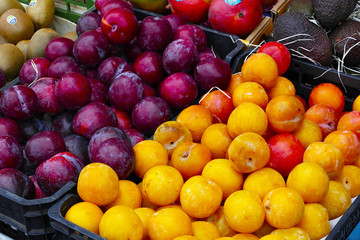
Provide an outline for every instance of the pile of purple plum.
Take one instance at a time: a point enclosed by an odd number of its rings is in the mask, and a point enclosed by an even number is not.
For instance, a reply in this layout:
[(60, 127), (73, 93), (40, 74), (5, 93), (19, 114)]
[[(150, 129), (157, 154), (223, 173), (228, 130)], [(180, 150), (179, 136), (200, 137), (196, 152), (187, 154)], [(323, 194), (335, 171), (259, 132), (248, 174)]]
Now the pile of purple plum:
[(231, 68), (208, 47), (206, 35), (202, 29), (195, 25), (188, 25), (179, 16), (171, 15), (160, 17), (148, 16), (139, 23), (130, 4), (124, 0), (103, 0), (97, 2), (98, 11), (84, 14), (78, 21), (76, 29), (78, 37), (75, 41), (62, 37), (53, 38), (46, 47), (45, 58), (39, 57), (28, 60), (23, 66), (19, 74), (20, 84), (6, 89), (0, 99), (0, 186), (24, 198), (39, 198), (51, 195), (70, 181), (76, 181), (82, 167), (91, 162), (102, 162), (112, 167), (121, 179), (127, 179), (133, 171), (135, 158), (132, 147), (137, 143), (152, 135), (159, 125), (173, 117), (174, 113), (192, 104), (198, 96), (215, 86), (225, 89), (231, 77)]

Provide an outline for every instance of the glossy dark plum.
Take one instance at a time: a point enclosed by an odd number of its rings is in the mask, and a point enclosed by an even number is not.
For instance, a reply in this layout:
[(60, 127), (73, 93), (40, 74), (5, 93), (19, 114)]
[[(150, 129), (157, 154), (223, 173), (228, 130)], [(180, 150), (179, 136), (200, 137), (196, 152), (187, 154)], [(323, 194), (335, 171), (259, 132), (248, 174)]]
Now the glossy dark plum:
[(57, 115), (63, 111), (63, 108), (61, 104), (58, 100), (55, 95), (55, 87), (57, 82), (57, 78), (44, 77), (39, 79), (38, 79), (35, 83), (31, 85), (31, 87), (36, 94), (37, 95), (38, 103), (38, 113), (48, 113), (53, 115)]
[(97, 79), (104, 83), (108, 88), (111, 84), (114, 78), (124, 72), (131, 71), (132, 71), (132, 69), (129, 63), (125, 60), (119, 57), (110, 57), (106, 59), (99, 65)]
[(133, 10), (132, 6), (129, 1), (123, 0), (108, 0), (103, 6), (101, 9), (100, 14), (102, 16), (103, 16), (110, 10), (116, 8), (125, 8), (133, 12)]
[(137, 103), (144, 97), (145, 91), (142, 80), (139, 76), (134, 73), (130, 72), (124, 72), (116, 77), (109, 88), (108, 95), (110, 101), (113, 106), (120, 110), (125, 110), (125, 111), (133, 109), (136, 103)]
[(57, 83), (55, 89), (55, 93), (56, 97), (65, 109), (70, 110), (76, 110), (80, 108), (90, 102), (91, 96), (91, 85), (88, 79), (83, 75), (79, 73), (73, 73), (68, 73), (62, 76)]
[(34, 135), (39, 132), (49, 130), (46, 124), (44, 124), (42, 120), (39, 118), (35, 116), (23, 121), (18, 122), (22, 130), (23, 135), (23, 139), (22, 143), (24, 144)]
[(49, 158), (60, 152), (66, 151), (65, 143), (63, 137), (58, 133), (54, 131), (49, 130), (47, 131), (43, 131), (36, 134), (30, 138), (26, 144), (24, 149), (27, 159), (35, 165), (39, 165), (44, 161)]
[(36, 179), (35, 175), (30, 175), (29, 177), (32, 181), (34, 185), (35, 189), (34, 199), (40, 199), (46, 197), (48, 197), (48, 195), (43, 192), (39, 186), (36, 180)]
[(84, 76), (88, 78), (89, 79), (91, 78), (96, 79), (98, 74), (98, 69), (96, 68), (86, 68), (85, 66), (84, 71)]
[(172, 39), (172, 29), (170, 23), (165, 19), (161, 17), (148, 16), (142, 20), (139, 26), (139, 31), (137, 37), (139, 44), (141, 49), (145, 51), (153, 51), (162, 52)]
[(204, 51), (207, 46), (207, 38), (205, 32), (199, 27), (195, 25), (191, 24), (192, 25), (187, 24), (186, 25), (182, 25), (175, 29), (173, 33), (173, 38), (174, 40), (179, 39), (187, 39), (192, 41), (196, 47), (198, 51), (199, 52), (200, 52)]
[(101, 29), (104, 34), (111, 43), (116, 44), (125, 44), (130, 43), (133, 38), (137, 35), (138, 29), (138, 22), (136, 17), (134, 13), (130, 10), (122, 7), (117, 7), (119, 8), (114, 8), (108, 11), (102, 16), (101, 25)]
[(145, 138), (144, 134), (142, 134), (139, 130), (135, 129), (125, 129), (125, 131), (129, 138), (131, 142), (131, 144), (133, 147), (138, 143), (144, 140), (145, 140)]
[(188, 106), (194, 102), (197, 96), (198, 92), (198, 88), (197, 84), (191, 75), (182, 72), (178, 72), (172, 74), (163, 80), (159, 86), (159, 95), (164, 99), (165, 99), (170, 106), (175, 109), (183, 109)]
[(84, 165), (81, 162), (74, 154), (67, 152), (62, 152), (55, 155), (41, 163), (36, 169), (35, 174), (36, 179), (39, 186), (44, 192), (46, 194), (50, 196), (56, 192), (64, 186), (71, 181), (76, 182), (79, 174)]
[(99, 129), (109, 126), (117, 127), (117, 119), (115, 113), (106, 105), (102, 103), (98, 102), (92, 102), (81, 108), (75, 115), (73, 121), (73, 129), (75, 133), (90, 139), (93, 134)]
[(64, 74), (72, 72), (82, 73), (82, 70), (80, 66), (74, 58), (70, 56), (64, 56), (58, 58), (52, 62), (49, 68), (48, 75), (48, 77), (58, 78), (57, 79), (61, 78)]
[(156, 90), (151, 86), (147, 84), (144, 83), (145, 92), (145, 96), (143, 97), (153, 96), (157, 96)]
[(80, 35), (75, 41), (73, 49), (73, 54), (75, 58), (79, 63), (84, 65), (88, 67), (93, 67), (97, 66), (107, 57), (109, 48), (109, 44), (107, 39), (105, 35), (95, 30), (89, 30)]
[(105, 104), (107, 103), (108, 99), (108, 93), (107, 95), (108, 89), (104, 83), (98, 80), (93, 78), (90, 78), (88, 79), (91, 85), (91, 90), (92, 88), (90, 102), (101, 102)]
[(48, 71), (50, 67), (51, 63), (48, 59), (41, 57), (37, 57), (29, 60), (25, 62), (21, 69), (19, 73), (19, 80), (20, 84), (27, 85), (28, 85), (39, 79), (43, 77), (47, 77), (48, 75)]
[(6, 89), (0, 99), (0, 108), (3, 114), (7, 117), (11, 118), (15, 120), (24, 120), (28, 119), (33, 116), (37, 112), (38, 108), (38, 100), (36, 94), (30, 87), (23, 85), (16, 85)]
[(132, 112), (132, 120), (134, 127), (146, 135), (151, 135), (156, 129), (160, 124), (168, 120), (169, 120), (171, 112), (168, 104), (163, 98), (150, 96), (143, 99), (136, 104)]
[(74, 117), (74, 114), (70, 112), (66, 111), (58, 115), (53, 118), (52, 123), (50, 129), (57, 132), (58, 133), (62, 136), (65, 137), (69, 135), (74, 133), (72, 126), (72, 122)]
[(178, 27), (182, 25), (186, 24), (186, 20), (180, 16), (179, 15), (169, 14), (170, 15), (165, 15), (163, 18), (167, 20), (170, 24), (173, 31)]
[(162, 56), (163, 65), (167, 73), (169, 74), (177, 72), (184, 72), (188, 73), (188, 72), (192, 71), (196, 64), (198, 56), (198, 52), (194, 44), (190, 40), (184, 39), (178, 39), (171, 42), (165, 49)]
[(197, 64), (194, 70), (194, 77), (200, 89), (206, 92), (210, 90), (211, 88), (216, 86), (221, 89), (225, 89), (228, 85), (231, 77), (231, 68), (226, 62), (219, 58), (210, 58), (202, 61)]
[(35, 187), (31, 179), (26, 175), (20, 171), (16, 169), (10, 168), (5, 168), (0, 170), (0, 188), (2, 188), (17, 195), (26, 199), (33, 199), (35, 194)]
[(7, 118), (3, 117), (5, 118), (0, 118), (0, 136), (11, 136), (15, 138), (18, 142), (21, 142), (22, 140), (22, 130), (18, 122), (17, 122), (10, 118)]
[(162, 59), (160, 54), (156, 52), (152, 51), (145, 51), (138, 56), (133, 65), (134, 72), (138, 75), (140, 76), (140, 77), (146, 84), (153, 85), (153, 86), (159, 84), (164, 78), (166, 74), (166, 73), (162, 64)]
[(65, 137), (64, 140), (66, 147), (67, 151), (72, 153), (76, 155), (83, 164), (85, 165), (89, 163), (88, 151), (88, 147), (89, 141), (88, 139), (82, 136), (76, 134), (72, 134)]
[(127, 60), (131, 62), (134, 62), (136, 59), (143, 51), (140, 47), (140, 46), (136, 37), (130, 42), (131, 43), (125, 45), (125, 49), (124, 50)]
[(83, 33), (89, 30), (94, 30), (100, 27), (101, 19), (101, 15), (96, 12), (90, 12), (83, 14), (78, 20), (76, 26), (76, 30), (77, 36), (79, 36)]
[(72, 56), (73, 52), (74, 41), (68, 38), (64, 37), (57, 37), (53, 39), (47, 44), (47, 45), (45, 49), (45, 57), (52, 62), (53, 61), (60, 57), (67, 56)]
[(105, 127), (96, 131), (91, 138), (88, 145), (88, 150), (89, 160), (93, 162), (93, 157), (101, 143), (102, 143), (108, 139), (113, 138), (120, 138), (120, 139), (128, 141), (130, 144), (130, 140), (126, 133), (122, 130), (116, 127)]
[(99, 162), (104, 163), (108, 165), (114, 169), (120, 179), (125, 179), (132, 173), (135, 166), (135, 154), (133, 150), (132, 145), (127, 141), (120, 138), (112, 138), (106, 140), (100, 144), (93, 156), (92, 162)]
[(0, 136), (0, 169), (7, 168), (13, 168), (17, 169), (21, 166), (23, 158), (23, 152), (22, 148), (20, 144), (14, 137), (10, 136)]
[(113, 110), (116, 115), (118, 124), (117, 127), (122, 130), (128, 129), (132, 127), (131, 119), (128, 113), (122, 110), (120, 110), (116, 108), (113, 106), (109, 107)]
[(214, 52), (210, 49), (206, 49), (206, 50), (200, 53), (199, 52), (198, 59), (198, 63), (199, 63), (204, 60), (209, 59), (216, 58), (218, 57), (215, 52)]

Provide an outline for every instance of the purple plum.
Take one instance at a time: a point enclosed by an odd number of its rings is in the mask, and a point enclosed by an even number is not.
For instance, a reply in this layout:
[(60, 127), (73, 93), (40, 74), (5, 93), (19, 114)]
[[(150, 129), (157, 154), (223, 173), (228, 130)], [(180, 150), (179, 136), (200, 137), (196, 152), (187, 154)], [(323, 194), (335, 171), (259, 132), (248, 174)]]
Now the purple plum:
[(20, 84), (27, 85), (27, 86), (33, 83), (37, 80), (43, 77), (47, 77), (48, 75), (48, 71), (50, 67), (51, 63), (48, 59), (41, 57), (37, 57), (30, 59), (24, 63), (19, 73), (19, 80)]
[(150, 96), (143, 99), (136, 104), (132, 112), (132, 120), (134, 127), (146, 135), (151, 135), (161, 123), (169, 120), (171, 113), (170, 108), (168, 104), (163, 98)]
[(86, 105), (79, 110), (75, 115), (73, 121), (73, 129), (75, 133), (90, 139), (93, 134), (99, 129), (109, 126), (117, 127), (117, 118), (115, 113), (106, 105), (100, 102), (93, 102)]
[(0, 136), (0, 169), (7, 168), (12, 168), (19, 169), (22, 163), (23, 157), (23, 152), (22, 148), (20, 144), (14, 137), (10, 136)]
[(35, 165), (39, 165), (44, 161), (49, 158), (60, 152), (66, 151), (65, 143), (63, 138), (60, 134), (56, 132), (51, 130), (42, 131), (32, 136), (27, 142), (24, 149), (27, 159)]

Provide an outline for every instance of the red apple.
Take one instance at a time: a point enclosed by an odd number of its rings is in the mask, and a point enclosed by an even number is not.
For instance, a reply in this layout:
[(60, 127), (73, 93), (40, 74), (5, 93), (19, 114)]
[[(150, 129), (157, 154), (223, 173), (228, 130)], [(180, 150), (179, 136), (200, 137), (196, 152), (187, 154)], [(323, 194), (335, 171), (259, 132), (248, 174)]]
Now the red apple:
[(130, 43), (132, 39), (136, 36), (138, 29), (138, 22), (134, 13), (129, 10), (125, 8), (115, 8), (110, 10), (102, 17), (101, 24), (101, 29), (110, 42), (116, 44), (125, 44)]
[(209, 7), (211, 1), (207, 0), (171, 0), (167, 1), (169, 2), (171, 9), (172, 14), (181, 16), (183, 18), (188, 22), (195, 23), (199, 23), (204, 21), (207, 19)]
[(272, 168), (279, 172), (282, 176), (287, 177), (290, 172), (294, 167), (303, 162), (303, 154), (305, 150), (301, 142), (292, 134), (284, 133), (275, 135), (268, 140), (268, 145), (270, 149), (270, 158), (266, 166)]
[(212, 27), (216, 30), (232, 34), (238, 35), (244, 37), (250, 33), (258, 26), (262, 19), (262, 6), (259, 0), (249, 0), (235, 1), (217, 0), (213, 0), (210, 5), (208, 15), (209, 20)]
[(262, 45), (258, 50), (258, 52), (260, 52), (265, 53), (269, 55), (274, 59), (277, 64), (278, 68), (278, 73), (279, 75), (283, 75), (288, 69), (290, 65), (291, 61), (291, 56), (289, 51), (286, 47), (286, 46), (278, 42), (272, 41), (274, 42), (268, 42)]

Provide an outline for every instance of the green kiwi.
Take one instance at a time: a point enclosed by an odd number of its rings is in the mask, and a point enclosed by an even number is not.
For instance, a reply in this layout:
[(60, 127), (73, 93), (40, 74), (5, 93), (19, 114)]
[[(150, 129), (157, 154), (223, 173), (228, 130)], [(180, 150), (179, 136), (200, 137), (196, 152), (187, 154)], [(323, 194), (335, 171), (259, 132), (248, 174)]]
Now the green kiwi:
[(34, 26), (30, 18), (26, 13), (21, 10), (17, 9), (8, 9), (0, 18), (0, 34), (10, 43), (17, 44), (19, 41), (31, 38), (34, 32)]
[(24, 56), (21, 50), (13, 44), (10, 43), (0, 44), (0, 68), (4, 71), (6, 79), (11, 80), (18, 76), (19, 73), (25, 61), (24, 60)]
[(0, 44), (8, 43), (8, 42), (0, 33)]
[(5, 12), (10, 9), (18, 9), (23, 11), (24, 13), (25, 11), (25, 9), (21, 3), (16, 0), (1, 0), (0, 3), (0, 16)]
[(27, 58), (29, 59), (37, 57), (45, 57), (45, 49), (49, 41), (56, 37), (60, 36), (57, 32), (50, 28), (41, 28), (35, 32), (30, 40), (28, 47), (27, 54)]
[(33, 22), (35, 26), (35, 29), (46, 28), (50, 27), (52, 25), (55, 13), (55, 5), (53, 0), (31, 0), (27, 9), (27, 13)]
[(15, 45), (23, 52), (24, 56), (24, 60), (26, 61), (28, 60), (27, 57), (27, 51), (30, 40), (23, 40), (19, 42)]

